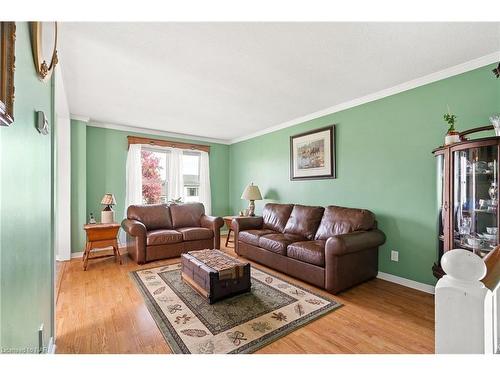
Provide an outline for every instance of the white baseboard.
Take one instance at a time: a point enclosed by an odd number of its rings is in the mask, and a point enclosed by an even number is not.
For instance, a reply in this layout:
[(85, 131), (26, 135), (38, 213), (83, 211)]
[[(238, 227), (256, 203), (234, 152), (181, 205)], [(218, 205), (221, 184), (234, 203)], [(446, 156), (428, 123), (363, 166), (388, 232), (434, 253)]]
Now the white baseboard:
[[(83, 256), (83, 252), (73, 252), (75, 253), (71, 253), (71, 259), (80, 258), (84, 257)], [(128, 252), (126, 247), (124, 246), (119, 246), (121, 256), (122, 255), (127, 254)], [(109, 250), (93, 250), (91, 254), (98, 253), (101, 251), (111, 251)]]
[(394, 275), (382, 272), (378, 272), (377, 278), (387, 281), (391, 282), (424, 292), (431, 294), (435, 294), (435, 287), (431, 285), (419, 282), (401, 277)]
[(47, 350), (47, 354), (55, 354), (56, 352), (56, 347), (53, 336), (51, 337), (49, 341), (49, 344)]

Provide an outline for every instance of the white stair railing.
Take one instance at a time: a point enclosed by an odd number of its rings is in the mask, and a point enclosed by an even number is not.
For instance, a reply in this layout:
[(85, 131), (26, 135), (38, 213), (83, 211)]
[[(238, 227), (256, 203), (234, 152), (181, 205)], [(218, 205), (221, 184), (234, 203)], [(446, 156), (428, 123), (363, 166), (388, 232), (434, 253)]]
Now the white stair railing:
[(489, 289), (481, 281), (486, 276), (487, 268), (482, 258), (472, 252), (461, 249), (455, 249), (445, 253), (442, 258), (441, 265), (446, 274), (437, 282), (435, 290), (435, 353), (453, 353), (457, 354), (470, 353), (483, 353), (488, 354), (498, 352), (499, 338), (499, 285)]

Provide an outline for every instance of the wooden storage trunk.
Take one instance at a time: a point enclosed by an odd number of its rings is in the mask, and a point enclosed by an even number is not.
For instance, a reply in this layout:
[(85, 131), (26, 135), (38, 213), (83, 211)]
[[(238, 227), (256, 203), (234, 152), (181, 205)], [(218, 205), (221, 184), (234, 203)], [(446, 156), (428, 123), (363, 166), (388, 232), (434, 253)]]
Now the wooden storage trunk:
[(251, 286), (250, 277), (250, 264), (242, 262), (218, 250), (203, 250), (184, 253), (181, 257), (181, 273), (183, 280), (199, 293), (206, 298), (210, 304), (225, 298), (250, 291)]

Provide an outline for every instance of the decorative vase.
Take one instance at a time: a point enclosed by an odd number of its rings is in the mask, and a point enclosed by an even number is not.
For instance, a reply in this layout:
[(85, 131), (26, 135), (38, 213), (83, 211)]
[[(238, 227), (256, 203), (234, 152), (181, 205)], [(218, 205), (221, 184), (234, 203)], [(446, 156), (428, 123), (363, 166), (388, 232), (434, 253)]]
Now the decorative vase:
[(494, 128), (496, 136), (500, 136), (500, 114), (496, 114), (489, 117), (490, 120)]
[(449, 145), (455, 143), (460, 142), (460, 134), (458, 131), (452, 130), (453, 131), (448, 131), (448, 132), (445, 137), (445, 145)]

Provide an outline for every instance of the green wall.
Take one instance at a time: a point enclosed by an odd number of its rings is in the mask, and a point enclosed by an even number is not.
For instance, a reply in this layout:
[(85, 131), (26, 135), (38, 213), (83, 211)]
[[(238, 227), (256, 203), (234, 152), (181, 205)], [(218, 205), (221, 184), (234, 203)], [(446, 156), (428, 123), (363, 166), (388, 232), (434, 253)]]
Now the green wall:
[(16, 45), (15, 96), (14, 110), (15, 122), (9, 127), (0, 127), (0, 203), (1, 207), (0, 220), (0, 299), (1, 308), (0, 327), (0, 345), (3, 350), (32, 350), (38, 348), (38, 328), (44, 323), (44, 345), (48, 345), (50, 338), (53, 334), (52, 319), (53, 310), (52, 299), (53, 258), (52, 243), (52, 224), (53, 220), (52, 203), (52, 137), (40, 135), (35, 128), (35, 110), (43, 110), (52, 125), (53, 103), (53, 90), (50, 82), (41, 83), (36, 76), (31, 50), (28, 23), (17, 22)]
[[(431, 150), (442, 144), (446, 130), (442, 117), (448, 105), (458, 117), (458, 130), (489, 124), (488, 116), (500, 110), (500, 81), (491, 74), (492, 65), (417, 88), (392, 96), (319, 118), (288, 128), (230, 145), (230, 204), (232, 212), (237, 212), (248, 204), (239, 198), (247, 183), (253, 182), (259, 186), (265, 200), (256, 203), (258, 212), (266, 202), (275, 201), (319, 205), (339, 205), (371, 209), (376, 214), (380, 228), (387, 234), (387, 242), (381, 249), (379, 257), (379, 267), (381, 271), (429, 284), (436, 283), (431, 271), (436, 252), (436, 166)], [(289, 136), (331, 124), (336, 124), (337, 166), (337, 179), (306, 181), (289, 181)], [(390, 262), (390, 250), (399, 250), (399, 262)]]
[(71, 128), (70, 132), (71, 136), (71, 246), (74, 252), (83, 251), (85, 244), (86, 238), (83, 226), (87, 221), (87, 202), (86, 198), (87, 184), (87, 172), (86, 168), (87, 164), (86, 127), (86, 123), (78, 120), (71, 120)]
[[(114, 194), (118, 204), (114, 208), (117, 221), (122, 221), (124, 212), (126, 177), (127, 135), (144, 136), (144, 134), (134, 133), (84, 125), (85, 123), (72, 120), (72, 216), (74, 219), (72, 223), (72, 252), (82, 251), (85, 243), (85, 238), (82, 227), (91, 211), (99, 221), (101, 208), (100, 202), (106, 191)], [(210, 171), (212, 202), (212, 214), (220, 216), (229, 214), (229, 145), (201, 142), (195, 142), (188, 140), (162, 137), (154, 135), (153, 138), (180, 141), (210, 145)], [(86, 208), (85, 216), (82, 223), (81, 203), (85, 201)], [(86, 167), (81, 160), (84, 151), (86, 155)], [(86, 194), (82, 192), (81, 186), (86, 186)], [(73, 208), (78, 205), (77, 213)], [(78, 221), (74, 216), (78, 215)]]

